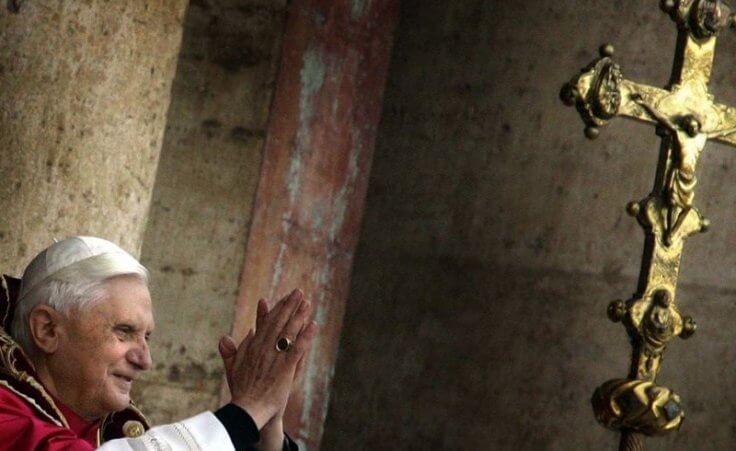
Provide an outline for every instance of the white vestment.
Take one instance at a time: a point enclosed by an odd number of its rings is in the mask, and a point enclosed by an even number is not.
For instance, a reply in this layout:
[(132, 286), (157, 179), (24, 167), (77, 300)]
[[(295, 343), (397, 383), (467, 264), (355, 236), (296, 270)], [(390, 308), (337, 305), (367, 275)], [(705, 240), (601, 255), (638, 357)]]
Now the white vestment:
[(109, 441), (103, 444), (98, 450), (105, 451), (228, 451), (235, 451), (227, 430), (212, 412), (205, 412), (182, 421), (152, 428), (139, 437), (118, 439)]

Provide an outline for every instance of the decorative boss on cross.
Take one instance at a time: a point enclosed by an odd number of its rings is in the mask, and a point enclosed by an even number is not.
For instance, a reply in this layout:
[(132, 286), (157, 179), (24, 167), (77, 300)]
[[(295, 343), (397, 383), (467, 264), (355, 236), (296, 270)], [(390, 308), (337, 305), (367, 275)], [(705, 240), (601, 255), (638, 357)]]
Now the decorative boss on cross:
[(675, 293), (684, 241), (693, 234), (706, 231), (710, 224), (693, 205), (697, 162), (708, 140), (736, 145), (736, 109), (715, 102), (708, 89), (718, 32), (736, 23), (735, 14), (723, 0), (670, 0), (661, 2), (662, 8), (678, 25), (678, 42), (673, 70), (668, 87), (661, 89), (624, 79), (620, 67), (612, 59), (614, 52), (613, 45), (603, 45), (599, 57), (562, 88), (561, 97), (566, 104), (575, 106), (586, 124), (585, 135), (594, 140), (604, 125), (614, 117), (621, 116), (655, 124), (662, 139), (659, 162), (653, 190), (644, 200), (628, 203), (627, 211), (638, 220), (645, 232), (645, 243), (638, 288), (630, 300), (610, 303), (608, 312), (611, 320), (623, 322), (633, 343), (632, 364), (628, 378), (608, 381), (596, 390), (592, 400), (596, 417), (603, 425), (622, 431), (620, 450), (643, 450), (642, 434), (653, 435), (680, 428), (684, 416), (679, 397), (669, 389), (655, 385), (662, 354), (673, 336), (687, 338), (694, 333), (696, 326), (691, 317), (682, 317), (675, 303)]

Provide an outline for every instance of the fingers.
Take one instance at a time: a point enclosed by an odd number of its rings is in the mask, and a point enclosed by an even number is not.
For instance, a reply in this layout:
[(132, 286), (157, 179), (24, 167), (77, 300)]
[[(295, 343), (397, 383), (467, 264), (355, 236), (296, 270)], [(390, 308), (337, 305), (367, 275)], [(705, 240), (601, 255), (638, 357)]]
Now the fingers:
[[(255, 329), (250, 329), (248, 335), (242, 340), (240, 344), (237, 348), (236, 353), (231, 360), (230, 367), (237, 367), (241, 365), (247, 353), (249, 348), (252, 344), (254, 340), (255, 333)], [(229, 339), (232, 340), (232, 338)]]
[(303, 294), (298, 288), (285, 297), (269, 311), (267, 302), (263, 299), (259, 300), (257, 308), (257, 321), (255, 333), (253, 330), (238, 348), (237, 355), (233, 365), (237, 367), (247, 360), (257, 365), (266, 368), (270, 367), (276, 357), (275, 345), (285, 326), (299, 306), (303, 298)]
[(256, 326), (256, 330), (262, 330), (264, 320), (268, 314), (270, 309), (269, 308), (267, 300), (262, 297), (258, 302), (257, 309)]
[(287, 323), (299, 307), (303, 300), (303, 293), (298, 289), (293, 291), (285, 300), (280, 302), (264, 320), (264, 327), (261, 343), (266, 346), (274, 346), (279, 336), (282, 334)]
[(285, 306), (290, 298), (297, 293), (301, 294), (301, 290), (296, 289), (283, 297), (271, 308), (268, 307), (268, 303), (264, 300), (265, 304), (264, 308), (269, 311), (264, 311), (264, 315), (263, 320), (267, 319), (269, 317), (274, 317), (278, 315)]
[(304, 354), (299, 360), (297, 363), (295, 373), (295, 379), (300, 374), (305, 364), (306, 357)]
[[(306, 340), (306, 344), (299, 344), (302, 346), (301, 353), (302, 354), (297, 363), (295, 373), (295, 377), (300, 374), (304, 367), (306, 363), (307, 356), (309, 347), (311, 346), (311, 342), (318, 330), (318, 327), (315, 321), (310, 321), (309, 323), (304, 325), (300, 334), (299, 338)], [(311, 327), (313, 329), (308, 332), (307, 329)], [(309, 335), (301, 336), (306, 333)], [(300, 351), (298, 347), (296, 352)]]
[(257, 340), (260, 341), (263, 339), (263, 335), (265, 334), (264, 329), (270, 321), (280, 313), (286, 304), (286, 301), (296, 292), (294, 291), (285, 296), (274, 305), (273, 308), (269, 308), (268, 301), (263, 298), (259, 300), (257, 307), (256, 326), (257, 336), (258, 336)]
[[(256, 331), (252, 330), (237, 350), (235, 358), (230, 362), (225, 362), (231, 366), (239, 366), (245, 359), (265, 368), (269, 368), (280, 353), (275, 350), (277, 341), (284, 335), (295, 342), (304, 333), (312, 311), (311, 303), (305, 300), (302, 291), (297, 289), (286, 296), (269, 311), (267, 303), (264, 299), (259, 300), (257, 308), (257, 318)], [(221, 345), (221, 354), (224, 358), (230, 355), (232, 350), (231, 343), (223, 337)]]
[(283, 329), (277, 340), (283, 336), (287, 337), (291, 340), (296, 340), (309, 321), (312, 311), (312, 306), (310, 302), (306, 300), (303, 300), (288, 322)]
[(287, 353), (287, 359), (289, 363), (295, 365), (295, 370), (298, 366), (299, 370), (303, 364), (303, 358), (306, 354), (316, 333), (318, 328), (316, 322), (311, 321), (303, 330), (296, 340), (294, 348)]

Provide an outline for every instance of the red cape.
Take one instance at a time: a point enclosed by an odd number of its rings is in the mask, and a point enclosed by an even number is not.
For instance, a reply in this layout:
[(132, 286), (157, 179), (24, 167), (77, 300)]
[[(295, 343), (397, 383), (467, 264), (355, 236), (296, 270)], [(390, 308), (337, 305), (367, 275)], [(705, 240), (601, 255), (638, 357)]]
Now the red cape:
[(47, 419), (40, 417), (37, 411), (32, 408), (28, 400), (22, 398), (5, 387), (0, 386), (0, 451), (26, 451), (37, 450), (60, 451), (86, 451), (95, 449), (99, 446), (98, 435), (101, 421), (97, 421), (92, 423), (82, 418), (61, 404), (56, 403), (69, 427), (56, 425)]

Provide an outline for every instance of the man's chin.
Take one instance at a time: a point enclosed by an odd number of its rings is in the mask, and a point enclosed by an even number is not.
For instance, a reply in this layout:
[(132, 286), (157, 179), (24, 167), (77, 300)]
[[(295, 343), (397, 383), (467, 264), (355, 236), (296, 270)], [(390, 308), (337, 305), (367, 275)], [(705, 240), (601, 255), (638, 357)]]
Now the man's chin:
[(113, 398), (115, 399), (109, 399), (105, 410), (109, 413), (117, 412), (126, 409), (130, 404), (130, 397), (123, 394), (119, 394)]
[(116, 383), (111, 389), (108, 396), (107, 401), (108, 406), (115, 409), (112, 411), (117, 411), (122, 410), (127, 407), (130, 403), (130, 392), (132, 387), (130, 383), (126, 384), (122, 384)]

